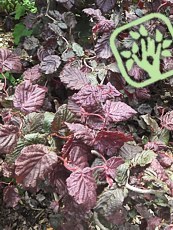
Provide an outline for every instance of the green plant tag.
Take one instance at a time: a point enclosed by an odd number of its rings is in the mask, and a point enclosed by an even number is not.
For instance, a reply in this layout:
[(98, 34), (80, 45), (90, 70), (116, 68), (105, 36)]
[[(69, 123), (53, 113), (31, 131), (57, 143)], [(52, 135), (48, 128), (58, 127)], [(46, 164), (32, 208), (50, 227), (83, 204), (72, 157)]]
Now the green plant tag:
[[(159, 21), (166, 26), (172, 38), (173, 38), (173, 28), (171, 23), (169, 19), (165, 16), (159, 13), (152, 13), (129, 23), (118, 28), (112, 33), (110, 40), (110, 45), (117, 62), (118, 67), (122, 75), (125, 79), (131, 86), (139, 88), (140, 87), (145, 87), (157, 81), (173, 76), (173, 70), (166, 72), (161, 72), (161, 59), (167, 57), (172, 57), (171, 49), (172, 39), (168, 39), (164, 38), (164, 34), (156, 28), (152, 33), (152, 37), (149, 33), (147, 29), (143, 24), (150, 21), (155, 20)], [(132, 46), (130, 50), (119, 51), (115, 44), (115, 42), (119, 34), (130, 29), (129, 34), (133, 40)], [(138, 82), (134, 80), (130, 77), (128, 73), (132, 68), (134, 64), (136, 65), (148, 74), (148, 78), (142, 82)], [(138, 26), (138, 31), (132, 31), (137, 28)]]

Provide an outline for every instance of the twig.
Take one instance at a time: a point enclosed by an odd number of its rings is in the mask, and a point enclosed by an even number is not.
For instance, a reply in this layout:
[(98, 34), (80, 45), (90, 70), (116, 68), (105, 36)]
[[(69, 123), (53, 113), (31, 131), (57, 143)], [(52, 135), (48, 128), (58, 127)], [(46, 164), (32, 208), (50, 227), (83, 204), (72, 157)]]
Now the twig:
[(153, 195), (162, 193), (166, 192), (162, 190), (161, 191), (150, 189), (141, 189), (128, 184), (127, 182), (126, 185), (125, 185), (127, 189), (128, 189), (135, 192), (145, 194), (155, 194)]
[(52, 22), (56, 22), (56, 20), (52, 17), (49, 15), (50, 1), (51, 0), (47, 0), (47, 6), (45, 16), (46, 16), (50, 19), (54, 21)]
[(54, 199), (55, 201), (59, 201), (58, 195), (55, 193), (53, 193)]
[(91, 153), (101, 157), (103, 159), (104, 163), (108, 163), (107, 162), (104, 156), (97, 151), (95, 150), (91, 150)]
[(100, 229), (101, 230), (110, 230), (104, 226), (103, 226), (98, 217), (98, 213), (97, 212), (93, 212), (95, 213), (93, 214), (95, 223)]
[(44, 211), (44, 210), (43, 208), (35, 217), (36, 220), (40, 215), (42, 215)]
[(85, 66), (89, 68), (89, 70), (90, 68), (93, 73), (94, 69), (94, 68), (88, 65), (86, 61), (86, 58), (84, 58), (83, 61)]

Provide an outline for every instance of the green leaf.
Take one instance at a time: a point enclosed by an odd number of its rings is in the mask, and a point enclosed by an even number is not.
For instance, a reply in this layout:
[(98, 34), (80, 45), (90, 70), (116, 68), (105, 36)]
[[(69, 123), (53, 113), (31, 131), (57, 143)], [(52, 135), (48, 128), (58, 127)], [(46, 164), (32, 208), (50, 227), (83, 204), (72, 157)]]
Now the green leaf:
[(163, 35), (157, 28), (156, 30), (156, 34), (155, 39), (157, 42), (161, 42), (163, 39)]
[(21, 37), (26, 36), (30, 36), (32, 34), (32, 30), (30, 30), (26, 29), (26, 28), (23, 23), (18, 23), (20, 24), (16, 24), (14, 30), (13, 34), (14, 40), (15, 45), (18, 45), (20, 41)]
[(19, 3), (16, 5), (15, 12), (15, 19), (18, 20), (19, 19), (25, 14), (26, 10), (25, 6), (24, 6)]
[(48, 133), (49, 133), (52, 125), (53, 119), (54, 121), (55, 114), (50, 112), (45, 112), (44, 115), (43, 127), (45, 132)]
[(152, 162), (152, 160), (156, 158), (156, 154), (151, 150), (144, 150), (142, 153), (138, 154), (131, 160), (131, 164), (135, 167), (135, 166), (140, 165), (142, 167), (143, 167), (148, 164)]
[(139, 50), (139, 48), (136, 42), (134, 42), (132, 48), (133, 55), (134, 54), (136, 54)]
[(126, 67), (128, 71), (130, 71), (134, 63), (134, 60), (132, 59), (130, 59), (126, 61)]
[(152, 133), (158, 133), (160, 130), (160, 128), (157, 122), (148, 114), (144, 115), (141, 116), (141, 117), (144, 121), (149, 127)]
[(137, 32), (130, 31), (130, 35), (133, 39), (137, 40), (138, 38), (139, 40), (140, 34)]
[(43, 134), (37, 133), (31, 133), (24, 136), (24, 141), (25, 145), (40, 144), (45, 144), (46, 142), (46, 138), (48, 135), (47, 133)]
[(62, 22), (58, 22), (58, 26), (62, 29), (67, 29), (68, 28), (66, 24)]
[(172, 43), (172, 40), (164, 40), (162, 46), (163, 49), (165, 49), (169, 47)]
[(172, 55), (171, 51), (169, 50), (163, 50), (161, 53), (162, 56), (165, 57), (171, 57)]
[(14, 150), (11, 154), (7, 154), (6, 157), (6, 159), (5, 159), (7, 163), (14, 163), (14, 162), (17, 158), (19, 155), (21, 151), (25, 146), (24, 140), (23, 139), (19, 139), (17, 143), (17, 145), (14, 149)]
[(130, 58), (132, 54), (131, 51), (122, 51), (121, 54), (124, 58)]
[(142, 25), (141, 24), (139, 31), (141, 35), (145, 37), (148, 36), (148, 32), (144, 26)]
[(78, 57), (80, 57), (84, 56), (84, 51), (82, 47), (77, 43), (74, 42), (72, 45), (72, 48), (74, 52), (75, 52)]
[[(13, 86), (16, 85), (16, 80), (11, 73), (7, 72), (5, 73), (4, 74), (6, 78)], [(1, 73), (0, 75), (0, 79), (4, 79), (4, 77)]]
[(166, 144), (167, 145), (168, 145), (170, 137), (170, 131), (165, 128), (163, 130), (162, 128), (158, 135), (158, 140)]
[(44, 121), (44, 113), (39, 113), (34, 112), (30, 113), (24, 117), (22, 131), (23, 134), (34, 133), (38, 133), (36, 132), (43, 133), (44, 133), (43, 127)]
[(115, 73), (120, 73), (120, 71), (116, 62), (115, 62), (113, 63), (112, 63), (106, 66), (106, 69), (111, 71)]
[(106, 188), (100, 196), (98, 201), (97, 202), (97, 206), (96, 204), (95, 211), (96, 211), (104, 216), (109, 216), (112, 212), (113, 214), (115, 210), (123, 204), (124, 200), (128, 193), (127, 189), (119, 188), (117, 188), (115, 184), (110, 188)]
[(121, 186), (126, 184), (128, 176), (129, 165), (128, 163), (124, 163), (117, 167), (116, 171), (116, 175), (115, 178), (114, 178), (118, 185)]
[(74, 121), (74, 115), (68, 108), (66, 104), (63, 104), (63, 105), (59, 107), (51, 124), (51, 128), (52, 132), (58, 132), (62, 127), (64, 122), (68, 122), (70, 123)]

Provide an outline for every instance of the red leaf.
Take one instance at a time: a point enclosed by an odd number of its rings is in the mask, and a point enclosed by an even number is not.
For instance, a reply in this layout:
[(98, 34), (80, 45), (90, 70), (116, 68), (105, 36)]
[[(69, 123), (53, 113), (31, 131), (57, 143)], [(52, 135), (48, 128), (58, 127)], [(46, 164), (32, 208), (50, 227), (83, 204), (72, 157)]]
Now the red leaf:
[(79, 90), (86, 85), (90, 84), (90, 82), (88, 78), (87, 77), (86, 73), (83, 72), (79, 69), (75, 67), (71, 67), (69, 64), (65, 66), (63, 70), (59, 76), (62, 82), (67, 85), (68, 88), (75, 90)]
[(122, 132), (118, 131), (100, 131), (97, 135), (94, 143), (95, 149), (97, 149), (100, 153), (109, 155), (110, 156), (114, 155), (117, 151), (118, 149), (122, 147), (125, 142), (133, 140), (132, 136), (128, 135), (126, 135)]
[(85, 108), (90, 108), (99, 104), (99, 103), (103, 103), (108, 99), (112, 99), (116, 97), (120, 97), (121, 95), (121, 93), (113, 86), (109, 83), (106, 85), (96, 85), (98, 86), (87, 85), (84, 87), (77, 93), (72, 96), (72, 100), (73, 100), (79, 105)]
[(13, 149), (17, 142), (19, 135), (19, 131), (18, 127), (11, 125), (0, 125), (0, 152), (1, 154), (6, 153), (10, 153)]
[(75, 123), (71, 123), (71, 124), (66, 122), (65, 123), (68, 127), (70, 130), (70, 131), (74, 133), (74, 137), (79, 140), (83, 141), (84, 143), (89, 145), (92, 146), (94, 141), (95, 136), (95, 132), (91, 129), (88, 128), (88, 127), (81, 124), (76, 123), (75, 125)]
[(95, 206), (96, 202), (96, 196), (97, 198), (96, 191), (96, 183), (93, 177), (91, 169), (87, 167), (82, 170), (78, 171), (72, 173), (68, 179), (66, 180), (67, 184), (68, 191), (71, 196), (75, 198), (74, 199), (78, 204), (82, 204), (88, 208), (89, 209), (93, 208)]
[(41, 77), (41, 73), (39, 69), (39, 65), (37, 65), (33, 66), (33, 67), (28, 69), (23, 73), (24, 77), (24, 80), (31, 80), (29, 81), (33, 82)]
[(110, 176), (114, 179), (116, 174), (116, 168), (120, 165), (124, 163), (124, 160), (120, 157), (112, 157), (108, 159), (107, 162), (106, 167), (107, 165), (106, 174)]
[(60, 58), (58, 55), (49, 55), (45, 57), (44, 57), (40, 65), (41, 71), (46, 74), (51, 74), (55, 72), (57, 70), (61, 63)]
[(17, 159), (16, 158), (15, 164), (16, 168), (15, 171), (17, 183), (21, 183), (24, 187), (33, 188), (35, 188), (37, 184), (37, 180), (40, 179), (45, 179), (45, 177), (53, 168), (53, 167), (57, 162), (57, 156), (55, 152), (48, 151), (50, 150), (46, 146), (39, 144), (35, 145), (31, 145), (26, 147), (22, 149), (21, 153)]
[(10, 50), (4, 48), (0, 48), (0, 69), (2, 69), (2, 72), (7, 71), (16, 72), (20, 72), (22, 69), (22, 65), (19, 57), (11, 52)]
[(43, 104), (45, 97), (45, 93), (47, 92), (47, 88), (45, 87), (40, 86), (36, 84), (37, 85), (33, 85), (27, 82), (23, 82), (17, 86), (15, 91), (13, 103), (14, 103), (14, 108), (15, 106), (18, 110), (19, 109), (24, 112), (33, 112), (39, 110)]
[(112, 20), (108, 20), (104, 18), (105, 19), (100, 20), (92, 29), (93, 32), (96, 33), (106, 33), (111, 31), (115, 28), (115, 24)]
[(128, 120), (130, 118), (137, 113), (136, 111), (129, 106), (123, 102), (114, 102), (107, 100), (104, 106), (103, 105), (103, 109), (105, 113), (105, 117), (109, 119), (111, 121), (117, 122), (124, 121)]
[(11, 185), (10, 185), (6, 187), (5, 187), (3, 191), (3, 200), (6, 205), (6, 207), (10, 207), (14, 208), (18, 203), (20, 200), (19, 194), (17, 188), (15, 186)]
[(168, 112), (162, 117), (161, 122), (162, 126), (169, 130), (173, 130), (173, 111), (169, 111), (171, 112)]

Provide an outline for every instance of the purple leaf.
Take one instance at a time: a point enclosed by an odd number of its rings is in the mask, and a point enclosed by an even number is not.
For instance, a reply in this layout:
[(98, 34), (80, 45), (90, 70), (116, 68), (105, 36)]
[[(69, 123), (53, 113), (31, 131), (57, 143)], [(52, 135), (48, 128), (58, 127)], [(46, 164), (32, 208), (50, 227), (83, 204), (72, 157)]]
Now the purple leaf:
[(120, 97), (121, 95), (121, 94), (115, 87), (110, 84), (112, 83), (107, 83), (107, 85), (96, 85), (98, 86), (87, 85), (84, 87), (77, 93), (72, 96), (72, 100), (74, 100), (77, 105), (84, 107), (82, 108), (88, 109), (97, 105), (100, 103), (104, 103), (107, 99), (112, 99), (116, 97)]
[(45, 97), (45, 93), (47, 92), (47, 88), (45, 87), (40, 86), (36, 84), (36, 85), (29, 84), (27, 80), (27, 82), (23, 82), (16, 87), (14, 97), (13, 104), (14, 102), (14, 107), (21, 110), (23, 112), (33, 112), (39, 110), (43, 104)]
[(108, 34), (104, 34), (100, 39), (99, 38), (96, 45), (95, 46), (95, 51), (98, 58), (107, 59), (111, 57), (113, 55), (111, 50), (109, 42), (110, 34), (111, 33), (106, 33)]
[(36, 49), (39, 45), (39, 40), (33, 36), (29, 37), (25, 37), (25, 42), (24, 40), (23, 46), (25, 50), (32, 50)]
[(101, 11), (98, 9), (94, 10), (96, 9), (91, 8), (87, 8), (83, 10), (83, 12), (92, 17), (96, 18), (98, 20), (105, 19), (105, 17), (103, 17)]
[(78, 171), (72, 173), (68, 179), (66, 180), (67, 184), (68, 191), (71, 196), (75, 198), (74, 199), (78, 204), (82, 204), (89, 209), (93, 208), (95, 206), (96, 202), (96, 183), (93, 177), (91, 169), (87, 167), (82, 170)]
[(88, 163), (88, 153), (90, 152), (88, 146), (79, 141), (76, 141), (72, 139), (69, 139), (65, 144), (63, 147), (62, 151), (65, 156), (63, 157), (66, 158), (67, 158), (68, 164), (69, 164), (73, 167), (76, 166), (82, 169), (89, 166)]
[(34, 81), (39, 79), (41, 77), (41, 73), (39, 69), (39, 65), (37, 65), (33, 66), (33, 67), (28, 69), (23, 73), (24, 77), (24, 80), (30, 80), (31, 82), (35, 82)]
[(147, 230), (154, 230), (161, 224), (162, 220), (161, 218), (154, 216), (150, 218), (147, 222)]
[(48, 178), (50, 185), (54, 191), (56, 191), (58, 194), (63, 195), (66, 193), (67, 193), (66, 182), (66, 180), (69, 174), (68, 174), (66, 169), (62, 165), (56, 164), (55, 166), (48, 176)]
[(167, 174), (166, 173), (165, 169), (162, 167), (157, 159), (154, 159), (151, 164), (149, 168), (151, 168), (157, 175), (157, 177), (159, 180), (166, 181), (169, 179)]
[(151, 96), (149, 89), (143, 88), (138, 88), (137, 90), (136, 88), (135, 96), (136, 96), (138, 100), (149, 99)]
[(40, 68), (43, 73), (47, 74), (51, 74), (55, 72), (57, 70), (61, 63), (60, 58), (58, 55), (47, 55), (49, 56), (45, 56), (42, 61), (40, 65)]
[(162, 126), (169, 130), (173, 130), (173, 111), (171, 111), (167, 112), (161, 119), (161, 122)]
[(134, 78), (136, 80), (141, 81), (139, 80), (144, 80), (144, 71), (136, 65), (134, 65), (129, 72), (128, 72), (130, 76)]
[(74, 133), (74, 137), (75, 139), (83, 141), (84, 143), (90, 146), (92, 146), (94, 141), (95, 135), (95, 134), (94, 130), (91, 129), (86, 126), (82, 125), (83, 124), (73, 123), (71, 124), (66, 122), (65, 123), (68, 127), (70, 131)]
[(158, 160), (162, 167), (166, 167), (166, 168), (171, 166), (173, 163), (173, 159), (171, 155), (166, 154), (163, 152), (162, 154), (162, 152), (158, 154)]
[(123, 102), (114, 102), (107, 100), (104, 106), (103, 105), (103, 109), (105, 113), (105, 117), (109, 119), (108, 120), (115, 122), (125, 121), (127, 120), (137, 113), (136, 111), (129, 106)]
[(125, 142), (133, 140), (132, 136), (128, 135), (126, 135), (122, 132), (118, 131), (100, 131), (97, 135), (94, 142), (95, 149), (97, 149), (100, 153), (105, 154), (109, 156), (111, 156), (115, 154), (119, 148), (121, 148)]
[(69, 96), (68, 105), (68, 109), (75, 114), (75, 115), (80, 117), (81, 115), (81, 110), (80, 106), (78, 106)]
[(108, 13), (107, 12), (115, 7), (116, 1), (114, 0), (96, 0), (96, 3), (99, 9), (101, 9), (104, 13)]
[(154, 141), (156, 142), (147, 142), (149, 143), (145, 144), (144, 149), (148, 149), (152, 150), (156, 152), (162, 150), (166, 150), (168, 148), (163, 142), (159, 141)]
[(9, 178), (15, 177), (15, 166), (13, 162), (13, 164), (9, 164), (5, 162), (2, 163), (2, 168), (3, 176)]
[(16, 205), (17, 207), (17, 205), (20, 200), (18, 189), (14, 186), (12, 185), (8, 185), (10, 186), (5, 187), (3, 191), (3, 200), (6, 205), (6, 207), (10, 207), (14, 208)]
[(22, 65), (19, 57), (11, 52), (10, 50), (4, 48), (0, 48), (0, 68), (2, 72), (7, 71), (15, 72), (17, 73), (21, 71), (22, 69)]
[(68, 88), (75, 90), (79, 90), (83, 87), (84, 87), (90, 83), (89, 79), (88, 79), (86, 74), (79, 69), (75, 67), (71, 67), (69, 64), (65, 66), (63, 70), (60, 74), (60, 76), (59, 76), (62, 82), (67, 85)]
[(106, 167), (107, 165), (106, 174), (106, 175), (111, 176), (114, 180), (116, 173), (116, 168), (120, 165), (124, 163), (124, 160), (120, 157), (112, 157), (108, 159), (107, 162)]
[(19, 131), (18, 127), (11, 125), (0, 125), (0, 152), (1, 154), (6, 153), (10, 153), (12, 151), (16, 144), (19, 136)]
[(39, 144), (35, 145), (31, 145), (23, 148), (20, 155), (19, 156), (16, 160), (15, 163), (16, 168), (15, 169), (16, 179), (17, 183), (19, 183), (28, 188), (35, 188), (37, 184), (38, 179), (45, 179), (45, 177), (49, 172), (53, 170), (53, 166), (56, 165), (57, 161), (57, 156), (55, 152), (51, 152), (46, 146)]

